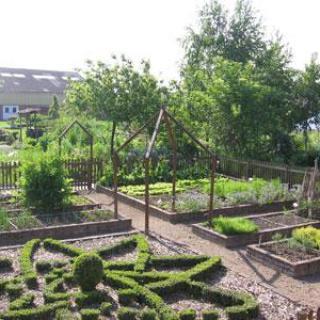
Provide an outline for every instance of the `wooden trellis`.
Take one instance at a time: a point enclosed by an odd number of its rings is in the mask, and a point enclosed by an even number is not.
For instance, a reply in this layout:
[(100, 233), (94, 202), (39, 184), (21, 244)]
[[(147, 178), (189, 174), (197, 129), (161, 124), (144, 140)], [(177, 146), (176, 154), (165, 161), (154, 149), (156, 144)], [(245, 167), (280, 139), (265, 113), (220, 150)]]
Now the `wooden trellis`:
[(88, 173), (89, 171), (88, 184), (88, 189), (90, 190), (92, 189), (93, 177), (93, 161), (94, 163), (93, 154), (93, 145), (94, 141), (93, 136), (88, 129), (86, 129), (76, 118), (71, 124), (66, 127), (60, 135), (59, 138), (59, 156), (61, 156), (61, 151), (62, 141), (66, 136), (69, 131), (75, 126), (79, 126), (82, 131), (88, 136), (90, 149), (90, 163)]
[(161, 107), (159, 114), (158, 112), (154, 115), (139, 129), (133, 134), (118, 148), (114, 151), (112, 156), (113, 164), (113, 180), (114, 202), (114, 215), (116, 220), (118, 217), (118, 173), (121, 163), (119, 155), (119, 152), (127, 146), (147, 127), (155, 122), (153, 133), (149, 141), (144, 155), (145, 185), (145, 234), (149, 234), (150, 198), (149, 192), (150, 176), (149, 170), (151, 153), (154, 147), (162, 121), (164, 121), (172, 150), (172, 209), (174, 212), (176, 203), (177, 157), (177, 147), (176, 138), (172, 127), (172, 123), (181, 129), (192, 141), (209, 155), (210, 159), (211, 174), (210, 175), (210, 187), (209, 210), (213, 211), (214, 193), (214, 188), (216, 165), (217, 161), (216, 156), (187, 129), (177, 120), (167, 111), (165, 107)]

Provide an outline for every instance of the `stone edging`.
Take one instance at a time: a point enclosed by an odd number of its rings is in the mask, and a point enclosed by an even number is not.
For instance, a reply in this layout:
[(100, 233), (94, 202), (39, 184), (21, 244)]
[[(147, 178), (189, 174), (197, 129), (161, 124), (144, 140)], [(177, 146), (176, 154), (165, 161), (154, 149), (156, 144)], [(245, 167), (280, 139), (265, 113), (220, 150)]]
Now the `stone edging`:
[[(272, 268), (289, 275), (297, 278), (318, 273), (320, 272), (320, 257), (315, 258), (297, 262), (292, 262), (280, 256), (271, 253), (258, 245), (251, 245), (247, 247), (247, 252), (248, 256)], [(272, 244), (280, 241), (272, 241), (264, 244)], [(281, 241), (286, 241), (285, 239)]]
[[(162, 209), (152, 205), (149, 206), (150, 214), (166, 221), (168, 221), (174, 224), (179, 223), (187, 223), (202, 222), (208, 220), (209, 217), (222, 215), (233, 216), (242, 216), (252, 214), (261, 214), (269, 212), (276, 212), (281, 211), (285, 208), (288, 209), (292, 208), (293, 201), (286, 201), (284, 202), (276, 202), (271, 204), (261, 205), (241, 205), (232, 207), (228, 207), (215, 209), (211, 212), (207, 211), (198, 212), (180, 213), (173, 213)], [(145, 210), (145, 202), (120, 192), (118, 192), (118, 200), (137, 209), (141, 210)], [(107, 195), (113, 198), (113, 190), (107, 187), (97, 186), (96, 191)]]
[(112, 220), (96, 222), (90, 222), (78, 224), (71, 224), (65, 225), (51, 226), (43, 228), (37, 228), (21, 230), (16, 230), (8, 232), (0, 232), (0, 246), (6, 246), (13, 245), (22, 244), (32, 239), (37, 238), (43, 239), (51, 237), (60, 240), (64, 239), (77, 238), (96, 235), (100, 234), (104, 234), (116, 232), (127, 231), (132, 228), (132, 223), (131, 219), (124, 219), (116, 220), (112, 219)]

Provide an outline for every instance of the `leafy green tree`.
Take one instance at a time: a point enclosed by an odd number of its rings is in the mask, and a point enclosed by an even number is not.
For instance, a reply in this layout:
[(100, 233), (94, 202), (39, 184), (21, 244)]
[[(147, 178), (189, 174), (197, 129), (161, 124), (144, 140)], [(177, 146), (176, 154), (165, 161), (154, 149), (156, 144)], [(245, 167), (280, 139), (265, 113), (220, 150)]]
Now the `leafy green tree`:
[(128, 126), (135, 124), (141, 125), (160, 107), (168, 93), (166, 87), (151, 74), (149, 62), (144, 60), (141, 63), (141, 70), (137, 69), (130, 60), (122, 56), (120, 61), (115, 57), (112, 65), (108, 65), (100, 62), (96, 63), (88, 62), (88, 68), (84, 73), (82, 80), (70, 84), (66, 97), (66, 102), (68, 106), (73, 111), (84, 112), (101, 120), (111, 121), (113, 124), (110, 144), (112, 154), (114, 146), (114, 142), (116, 129), (119, 124), (124, 124)]
[(53, 96), (53, 101), (49, 108), (48, 114), (48, 118), (52, 120), (58, 119), (60, 115), (60, 107), (59, 102), (57, 96)]

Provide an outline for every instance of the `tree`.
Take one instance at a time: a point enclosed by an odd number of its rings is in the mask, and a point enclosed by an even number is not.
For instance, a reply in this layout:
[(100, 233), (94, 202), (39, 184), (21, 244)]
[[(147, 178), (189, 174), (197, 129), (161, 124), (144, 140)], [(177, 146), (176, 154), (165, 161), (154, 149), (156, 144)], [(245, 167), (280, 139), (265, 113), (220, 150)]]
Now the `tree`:
[(60, 107), (57, 96), (53, 96), (53, 101), (49, 108), (48, 115), (49, 119), (54, 120), (59, 118), (60, 112)]
[(116, 128), (120, 124), (125, 124), (129, 126), (134, 123), (140, 125), (146, 121), (163, 103), (163, 96), (167, 96), (167, 90), (150, 72), (150, 65), (148, 61), (143, 60), (141, 63), (141, 70), (137, 69), (130, 60), (122, 56), (120, 62), (115, 56), (113, 63), (109, 65), (101, 62), (96, 63), (88, 62), (88, 68), (84, 73), (83, 79), (77, 82), (72, 82), (67, 91), (66, 100), (68, 107), (79, 112), (84, 112), (101, 120), (111, 121), (113, 125), (110, 146), (110, 152), (113, 153)]

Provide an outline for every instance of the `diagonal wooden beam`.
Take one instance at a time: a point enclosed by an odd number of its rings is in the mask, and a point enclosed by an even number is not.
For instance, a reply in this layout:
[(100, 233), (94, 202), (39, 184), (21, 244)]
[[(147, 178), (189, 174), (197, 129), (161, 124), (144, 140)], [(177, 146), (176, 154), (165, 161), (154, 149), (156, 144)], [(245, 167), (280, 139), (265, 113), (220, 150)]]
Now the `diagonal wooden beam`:
[(145, 159), (150, 159), (150, 155), (156, 140), (159, 130), (161, 122), (162, 119), (164, 114), (165, 110), (166, 109), (162, 108), (161, 109), (158, 116), (156, 123), (155, 128), (154, 130), (145, 154)]

